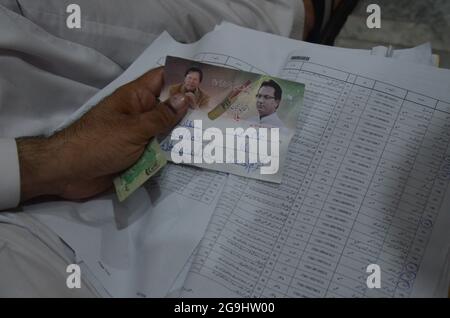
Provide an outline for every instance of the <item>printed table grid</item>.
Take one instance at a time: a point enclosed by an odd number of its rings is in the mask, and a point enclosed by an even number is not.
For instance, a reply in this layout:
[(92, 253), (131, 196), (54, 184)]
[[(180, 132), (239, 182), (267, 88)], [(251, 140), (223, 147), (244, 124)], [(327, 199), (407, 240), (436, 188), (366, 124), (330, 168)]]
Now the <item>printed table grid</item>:
[[(440, 204), (447, 185), (447, 179), (432, 177), (441, 173), (442, 164), (449, 161), (448, 152), (449, 135), (445, 121), (449, 113), (441, 109), (445, 102), (378, 81), (337, 70), (327, 70), (323, 65), (315, 72), (318, 65), (302, 61), (295, 70), (290, 63), (283, 73), (285, 78), (306, 82), (305, 106), (299, 118), (297, 133), (291, 143), (284, 177), (281, 185), (266, 185), (255, 181), (245, 182), (240, 179), (229, 182), (224, 191), (193, 265), (192, 271), (215, 281), (242, 296), (263, 297), (394, 297), (407, 297), (410, 293)], [(382, 269), (382, 289), (369, 291), (365, 283), (365, 267), (371, 263), (378, 263)], [(291, 173), (302, 174), (295, 178)]]

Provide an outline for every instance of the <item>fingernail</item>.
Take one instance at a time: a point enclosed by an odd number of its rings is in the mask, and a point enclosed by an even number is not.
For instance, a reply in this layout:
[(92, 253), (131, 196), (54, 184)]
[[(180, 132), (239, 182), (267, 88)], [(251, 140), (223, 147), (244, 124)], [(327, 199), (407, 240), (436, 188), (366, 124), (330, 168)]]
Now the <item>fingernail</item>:
[(183, 108), (185, 108), (186, 102), (186, 98), (182, 95), (174, 95), (176, 96), (172, 96), (169, 100), (170, 105), (177, 111)]

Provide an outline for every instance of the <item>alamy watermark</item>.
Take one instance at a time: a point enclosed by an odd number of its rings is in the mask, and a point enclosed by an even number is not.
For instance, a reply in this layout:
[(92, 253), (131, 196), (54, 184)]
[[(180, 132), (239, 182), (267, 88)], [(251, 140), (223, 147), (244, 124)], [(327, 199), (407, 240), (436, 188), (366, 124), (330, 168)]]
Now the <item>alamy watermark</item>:
[(279, 132), (279, 128), (258, 128), (250, 127), (244, 130), (243, 128), (225, 128), (225, 136), (220, 128), (211, 127), (204, 130), (203, 129), (201, 120), (194, 120), (191, 128), (193, 128), (193, 136), (189, 127), (178, 127), (174, 129), (171, 135), (171, 140), (180, 141), (175, 144), (171, 150), (171, 158), (174, 163), (204, 163), (211, 164), (216, 163), (245, 164), (260, 164), (260, 174), (276, 174), (279, 169), (279, 147), (280, 141)]
[(81, 7), (77, 4), (69, 4), (66, 8), (66, 13), (70, 14), (67, 16), (66, 23), (67, 28), (72, 29), (80, 29), (81, 27)]
[(369, 264), (366, 269), (366, 272), (371, 274), (367, 276), (366, 283), (366, 284), (369, 289), (372, 289), (377, 288), (377, 289), (381, 288), (381, 269), (379, 265), (375, 264)]
[(70, 289), (77, 288), (77, 289), (81, 288), (81, 270), (79, 265), (75, 264), (71, 264), (67, 266), (66, 271), (69, 274), (66, 280), (66, 286)]
[(373, 28), (380, 29), (381, 27), (381, 9), (379, 5), (377, 4), (369, 4), (367, 7), (366, 12), (371, 14), (367, 17), (366, 24), (369, 29), (375, 29)]

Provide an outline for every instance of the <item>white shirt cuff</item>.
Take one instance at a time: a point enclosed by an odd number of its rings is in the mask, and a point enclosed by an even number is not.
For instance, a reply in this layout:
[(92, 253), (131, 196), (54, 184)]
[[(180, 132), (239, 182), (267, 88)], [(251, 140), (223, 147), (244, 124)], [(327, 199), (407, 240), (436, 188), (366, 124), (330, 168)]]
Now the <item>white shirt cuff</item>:
[(20, 200), (20, 171), (18, 155), (16, 141), (13, 139), (0, 139), (0, 211), (5, 209), (18, 207)]

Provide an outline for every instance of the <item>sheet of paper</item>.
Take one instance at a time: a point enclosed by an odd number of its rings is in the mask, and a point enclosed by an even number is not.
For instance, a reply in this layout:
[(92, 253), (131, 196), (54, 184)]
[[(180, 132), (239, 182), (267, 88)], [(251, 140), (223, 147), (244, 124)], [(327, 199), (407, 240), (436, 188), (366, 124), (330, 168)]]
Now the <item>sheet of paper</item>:
[(190, 270), (196, 254), (198, 250), (199, 246), (197, 246), (180, 272), (177, 276), (172, 285), (169, 291), (166, 296), (168, 298), (178, 298), (181, 296), (183, 289), (184, 282), (185, 282), (188, 274)]
[(431, 44), (428, 42), (412, 48), (402, 49), (394, 49), (390, 47), (381, 46), (373, 47), (371, 51), (369, 50), (370, 54), (389, 58), (398, 59), (404, 62), (410, 62), (416, 64), (422, 64), (432, 66), (437, 66), (432, 53)]
[(169, 165), (160, 176), (147, 185), (147, 189), (142, 188), (137, 191), (124, 203), (119, 203), (113, 194), (83, 203), (67, 202), (52, 202), (27, 206), (25, 210), (55, 231), (75, 252), (78, 259), (82, 260), (113, 297), (164, 297), (183, 266), (202, 237), (214, 206), (225, 180), (225, 175), (208, 172), (203, 172), (196, 168)]
[[(113, 210), (103, 222), (86, 223), (85, 219), (80, 223), (79, 214), (86, 215), (85, 210), (88, 206), (72, 203), (68, 205), (56, 202), (52, 213), (44, 212), (49, 206), (40, 206), (42, 215), (48, 213), (43, 219), (64, 239), (73, 246), (77, 253), (81, 253), (82, 258), (111, 295), (134, 296), (164, 296), (188, 259), (203, 234), (202, 224), (206, 226), (215, 204), (212, 199), (210, 205), (203, 201), (210, 196), (201, 196), (198, 188), (205, 189), (203, 182), (195, 182), (206, 173), (214, 179), (217, 174), (195, 170), (174, 165), (160, 180), (167, 192), (159, 201), (146, 197), (146, 192), (141, 191), (130, 201), (128, 207), (118, 207), (113, 203)], [(318, 46), (252, 31), (224, 23), (214, 34), (210, 33), (203, 40), (190, 45), (176, 43), (166, 32), (160, 36), (124, 74), (91, 99), (61, 126), (67, 125), (117, 88), (139, 76), (156, 65), (163, 65), (165, 55), (173, 55), (263, 74), (277, 75), (284, 66), (286, 58), (290, 51), (301, 48), (317, 48)], [(283, 183), (281, 189), (288, 191), (290, 201), (304, 178), (305, 164), (301, 159), (303, 155), (310, 156), (315, 153), (317, 146), (317, 139), (306, 134), (296, 144), (300, 149), (301, 153), (294, 155), (293, 160), (286, 172), (289, 176), (289, 189)], [(188, 245), (180, 244), (180, 239), (187, 239), (177, 234), (179, 230), (186, 230), (183, 223), (184, 217), (189, 222), (198, 223), (187, 236), (191, 238)], [(277, 203), (282, 197), (275, 189), (253, 181), (251, 189), (260, 190), (260, 185), (269, 199), (277, 196)], [(232, 209), (232, 200), (237, 200), (226, 192), (217, 210)], [(329, 52), (345, 52), (349, 56), (360, 56), (362, 52), (328, 47), (320, 49)], [(158, 244), (148, 248), (133, 245), (152, 236)], [(120, 225), (113, 217), (119, 215), (123, 210), (132, 219)], [(97, 213), (101, 215), (102, 207), (95, 209), (87, 209), (94, 219)], [(158, 187), (154, 188), (151, 182), (146, 187), (158, 194)], [(86, 238), (73, 231), (73, 227), (86, 234)], [(312, 131), (323, 128), (311, 124)], [(134, 234), (141, 239), (138, 241), (132, 240)], [(70, 218), (61, 215), (64, 209)], [(309, 98), (322, 97), (311, 94)], [(148, 285), (153, 278), (155, 285)], [(212, 197), (217, 198), (220, 190)], [(368, 66), (373, 60), (367, 60)], [(328, 80), (324, 85), (328, 89)], [(310, 117), (316, 116), (312, 111)], [(112, 200), (107, 197), (99, 199)], [(230, 184), (236, 181), (233, 177)], [(239, 205), (245, 203), (238, 200)], [(317, 85), (316, 90), (322, 89)], [(330, 98), (324, 94), (323, 98)], [(273, 45), (267, 46), (270, 41)], [(164, 232), (158, 229), (169, 230)], [(336, 89), (332, 90), (336, 94)]]
[[(430, 297), (434, 295), (445, 261), (449, 241), (448, 230), (450, 225), (448, 184), (450, 173), (450, 71), (375, 57), (358, 57), (305, 45), (292, 55), (281, 69), (281, 76), (306, 83), (305, 110), (300, 116), (282, 183), (278, 186), (230, 176), (194, 260), (183, 290), (183, 297)], [(381, 289), (369, 289), (366, 284), (368, 264), (378, 264), (381, 269)], [(251, 33), (252, 41), (247, 45), (241, 41), (241, 50), (261, 51), (268, 40)]]
[(435, 66), (432, 52), (431, 43), (428, 42), (421, 45), (408, 49), (401, 49), (393, 50), (391, 57), (395, 59), (399, 59), (403, 61), (408, 61), (417, 64), (421, 64)]

